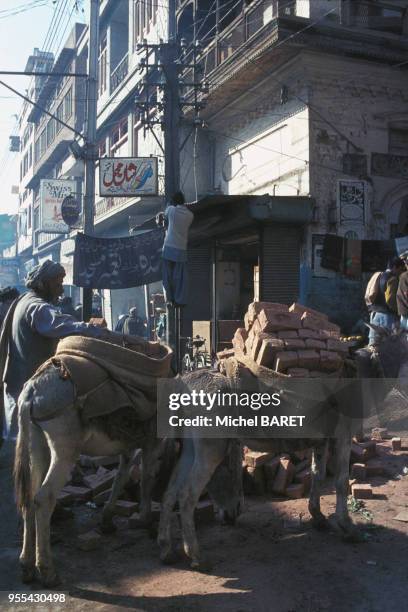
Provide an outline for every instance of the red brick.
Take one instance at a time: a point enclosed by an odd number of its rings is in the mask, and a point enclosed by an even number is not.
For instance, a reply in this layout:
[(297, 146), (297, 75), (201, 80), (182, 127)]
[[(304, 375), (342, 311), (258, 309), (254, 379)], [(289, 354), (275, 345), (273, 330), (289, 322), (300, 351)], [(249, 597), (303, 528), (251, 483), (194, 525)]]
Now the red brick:
[(303, 367), (309, 369), (313, 369), (318, 367), (320, 362), (320, 357), (318, 352), (310, 349), (311, 350), (302, 350), (298, 351), (298, 366)]
[(277, 339), (271, 338), (269, 339), (264, 339), (263, 341), (257, 357), (257, 363), (266, 367), (272, 367), (274, 363), (275, 358), (278, 352), (284, 349), (284, 341)]
[(97, 549), (101, 547), (102, 543), (102, 536), (98, 533), (93, 530), (86, 533), (79, 535), (77, 539), (77, 547), (81, 550), (85, 551), (89, 551)]
[[(276, 353), (273, 369), (279, 372), (285, 372), (289, 368), (296, 367), (298, 364), (298, 353), (295, 351), (283, 351)], [(257, 363), (260, 363), (259, 359)]]
[(288, 375), (299, 378), (308, 378), (309, 376), (309, 372), (310, 371), (305, 368), (288, 368), (287, 373)]
[(330, 351), (320, 350), (320, 362), (319, 367), (323, 370), (333, 372), (338, 370), (343, 366), (343, 361), (341, 357), (337, 353)]
[(99, 493), (93, 497), (93, 501), (97, 507), (102, 506), (110, 499), (110, 497), (112, 492), (111, 488), (103, 491)]
[(302, 350), (306, 348), (305, 341), (302, 339), (298, 338), (294, 339), (286, 339), (284, 340), (286, 349), (290, 351), (293, 350)]
[(71, 494), (73, 499), (78, 500), (83, 502), (91, 500), (92, 495), (92, 490), (88, 488), (75, 486), (71, 485), (67, 485), (63, 488), (65, 492)]
[(351, 478), (355, 479), (358, 481), (363, 481), (365, 480), (367, 475), (366, 468), (365, 464), (361, 463), (355, 463), (352, 465), (351, 472)]
[(307, 492), (309, 490), (311, 483), (311, 471), (310, 467), (307, 467), (307, 468), (295, 474), (294, 478), (294, 482), (297, 483), (301, 483), (303, 486), (304, 492)]
[(364, 463), (367, 459), (368, 452), (367, 452), (366, 448), (362, 447), (361, 445), (356, 443), (352, 443), (351, 448), (351, 462), (356, 463)]
[(298, 331), (296, 330), (283, 330), (285, 331), (281, 331), (277, 332), (277, 337), (284, 340), (289, 339), (295, 339), (299, 338)]
[(276, 475), (277, 470), (280, 464), (280, 457), (278, 456), (268, 460), (264, 465), (264, 469), (265, 477), (267, 481), (273, 481)]
[(366, 454), (365, 457), (366, 459), (370, 459), (374, 457), (376, 457), (376, 443), (373, 439), (365, 442), (358, 442), (359, 446), (360, 446), (366, 450)]
[(352, 493), (352, 486), (357, 483), (356, 479), (349, 479), (348, 494), (351, 495)]
[(328, 322), (328, 316), (325, 314), (321, 312), (305, 306), (301, 304), (297, 303), (293, 303), (289, 308), (289, 312), (295, 312), (301, 315), (305, 313), (309, 313), (309, 315), (327, 320)]
[(244, 323), (246, 331), (249, 332), (249, 329), (250, 331), (252, 325), (252, 321), (251, 321), (248, 313), (246, 313), (244, 317)]
[(124, 500), (118, 500), (115, 505), (114, 512), (115, 514), (120, 516), (129, 517), (138, 510), (138, 503)]
[(372, 431), (371, 435), (374, 440), (384, 440), (388, 438), (389, 437), (387, 428), (373, 428)]
[(101, 466), (96, 473), (84, 477), (83, 480), (84, 484), (92, 490), (92, 495), (94, 496), (106, 489), (111, 487), (115, 478), (117, 471), (111, 471)]
[(301, 338), (319, 339), (320, 337), (319, 330), (314, 330), (306, 328), (303, 328), (298, 330), (298, 336)]
[(305, 340), (305, 344), (306, 348), (312, 349), (316, 349), (321, 350), (321, 349), (325, 350), (326, 348), (326, 343), (321, 340), (309, 338)]
[(250, 451), (245, 454), (244, 462), (247, 466), (255, 468), (261, 466), (273, 458), (273, 453), (267, 452), (262, 452)]
[[(128, 527), (131, 529), (136, 529), (140, 528), (140, 515), (137, 511), (129, 517), (128, 522)], [(152, 502), (151, 507), (151, 516), (154, 521), (159, 521), (160, 517), (161, 509), (161, 504), (156, 502)]]
[(366, 468), (367, 477), (381, 476), (385, 474), (385, 471), (384, 466), (380, 460), (376, 459), (369, 459), (371, 460), (367, 461)]
[(293, 479), (294, 473), (294, 467), (289, 459), (281, 459), (272, 487), (273, 492), (279, 494), (284, 494), (287, 488), (291, 483)]
[(272, 338), (271, 334), (267, 334), (260, 332), (260, 333), (254, 336), (252, 346), (250, 353), (248, 353), (253, 361), (256, 361), (261, 347), (262, 345), (263, 340), (267, 340)]
[(295, 330), (301, 327), (300, 316), (294, 313), (282, 312), (278, 312), (264, 309), (258, 314), (258, 319), (262, 332), (268, 332), (288, 330)]
[(372, 487), (368, 484), (354, 483), (351, 488), (353, 497), (356, 499), (368, 499), (372, 498), (373, 494)]
[(401, 440), (402, 439), (398, 437), (394, 437), (391, 441), (393, 451), (400, 451), (402, 446)]
[(235, 333), (233, 338), (232, 343), (234, 349), (238, 349), (244, 352), (245, 346), (245, 342), (248, 336), (248, 333), (245, 328), (238, 328)]
[(345, 355), (349, 354), (349, 348), (347, 344), (348, 343), (342, 342), (342, 341), (335, 338), (329, 338), (324, 342), (326, 342), (327, 350), (337, 352)]
[(286, 496), (292, 499), (299, 499), (303, 497), (304, 491), (304, 485), (301, 483), (297, 483), (289, 485), (288, 485), (286, 489)]
[(253, 302), (248, 306), (248, 310), (247, 312), (249, 321), (252, 323), (258, 316), (263, 309), (267, 309), (274, 312), (282, 312), (287, 313), (288, 309), (287, 305), (278, 303), (266, 302)]
[(237, 351), (234, 349), (227, 349), (225, 350), (224, 350), (217, 352), (216, 357), (217, 355), (217, 360), (220, 361), (233, 357), (234, 357)]
[(317, 316), (307, 312), (305, 312), (301, 315), (302, 327), (307, 328), (317, 330), (325, 329), (328, 323), (327, 319), (322, 316)]

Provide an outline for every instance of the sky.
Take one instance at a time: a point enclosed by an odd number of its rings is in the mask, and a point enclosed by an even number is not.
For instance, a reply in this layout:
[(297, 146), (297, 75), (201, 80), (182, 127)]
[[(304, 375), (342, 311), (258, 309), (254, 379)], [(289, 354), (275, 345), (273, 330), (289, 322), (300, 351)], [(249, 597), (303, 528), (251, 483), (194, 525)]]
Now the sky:
[[(88, 4), (88, 0), (32, 0), (0, 0), (0, 70), (14, 70), (23, 71), (27, 60), (35, 47), (45, 50), (57, 52), (62, 41), (66, 39), (75, 21), (84, 21), (83, 7)], [(12, 185), (19, 185), (19, 154), (9, 152), (9, 135), (17, 134), (16, 117), (20, 111), (23, 101), (0, 84), (0, 213), (16, 213), (18, 206), (18, 196), (11, 194)], [(0, 75), (0, 79), (23, 94), (29, 83), (29, 77)], [(52, 22), (51, 35), (48, 28)]]

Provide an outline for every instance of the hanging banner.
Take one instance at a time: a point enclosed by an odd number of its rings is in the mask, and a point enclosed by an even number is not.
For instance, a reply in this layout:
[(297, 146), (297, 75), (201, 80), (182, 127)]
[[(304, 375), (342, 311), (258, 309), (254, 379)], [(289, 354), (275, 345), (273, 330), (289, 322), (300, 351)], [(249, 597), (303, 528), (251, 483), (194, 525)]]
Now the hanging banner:
[(61, 210), (62, 202), (69, 196), (75, 194), (76, 190), (76, 182), (71, 180), (49, 179), (42, 179), (40, 183), (40, 208), (39, 231), (49, 233), (69, 233), (70, 229), (68, 225), (64, 222)]
[(76, 286), (98, 289), (122, 289), (140, 286), (161, 280), (162, 276), (161, 265), (161, 254), (164, 237), (164, 230), (161, 228), (135, 236), (120, 238), (96, 238), (79, 233), (75, 238), (74, 271), (73, 281)]
[(157, 195), (158, 191), (158, 161), (156, 157), (120, 158), (108, 158), (104, 157), (99, 160), (99, 192), (100, 196), (111, 197), (126, 196), (124, 197), (136, 196)]

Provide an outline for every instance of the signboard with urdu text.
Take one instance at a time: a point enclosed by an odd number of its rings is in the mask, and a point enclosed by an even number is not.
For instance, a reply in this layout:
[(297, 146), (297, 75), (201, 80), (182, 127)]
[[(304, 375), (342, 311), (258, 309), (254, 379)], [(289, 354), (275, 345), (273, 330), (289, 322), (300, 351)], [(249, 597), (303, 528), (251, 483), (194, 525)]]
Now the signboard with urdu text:
[(122, 158), (105, 158), (99, 159), (99, 170), (100, 196), (107, 197), (116, 197), (120, 196), (124, 197), (139, 196), (153, 196), (158, 194), (158, 161), (156, 157)]
[(49, 179), (42, 179), (40, 186), (40, 218), (39, 229), (41, 232), (58, 233), (69, 233), (70, 229), (63, 219), (61, 209), (62, 204), (65, 198), (76, 193), (76, 182), (71, 180)]

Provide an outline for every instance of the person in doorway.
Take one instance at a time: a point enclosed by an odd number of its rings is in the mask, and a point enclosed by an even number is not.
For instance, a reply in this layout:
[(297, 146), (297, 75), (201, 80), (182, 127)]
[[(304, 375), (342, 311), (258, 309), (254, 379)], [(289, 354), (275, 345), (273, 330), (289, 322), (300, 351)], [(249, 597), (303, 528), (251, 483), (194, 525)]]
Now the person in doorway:
[[(370, 322), (374, 325), (390, 329), (398, 325), (398, 318), (397, 295), (400, 275), (404, 272), (405, 268), (404, 262), (400, 257), (395, 257), (390, 261), (386, 270), (380, 274), (376, 273), (377, 277), (375, 288), (371, 302), (368, 306), (370, 314)], [(378, 334), (375, 329), (370, 328), (369, 339), (369, 345), (374, 347), (378, 342)]]
[(159, 213), (157, 220), (158, 224), (166, 226), (166, 235), (164, 241), (162, 254), (163, 266), (163, 285), (167, 304), (180, 306), (187, 304), (187, 254), (188, 232), (193, 221), (194, 215), (186, 206), (184, 196), (182, 192), (176, 192), (172, 198), (164, 213)]
[(122, 330), (124, 334), (129, 335), (142, 337), (146, 337), (146, 331), (147, 327), (145, 322), (140, 316), (139, 318), (137, 307), (133, 307), (129, 309), (129, 313), (124, 322)]
[(0, 340), (0, 350), (1, 364), (5, 362), (3, 355), (8, 354), (5, 376), (7, 405), (6, 410), (6, 436), (13, 439), (17, 433), (17, 400), (26, 381), (33, 375), (40, 365), (54, 354), (59, 339), (74, 334), (98, 338), (105, 338), (107, 332), (100, 327), (76, 320), (74, 316), (62, 313), (56, 305), (63, 292), (64, 268), (58, 263), (48, 260), (33, 269), (26, 279), (27, 292), (20, 297), (5, 319)]
[(62, 313), (64, 314), (68, 314), (74, 317), (75, 318), (77, 318), (77, 314), (75, 309), (74, 308), (72, 300), (73, 299), (69, 296), (65, 296), (60, 299), (59, 305)]

